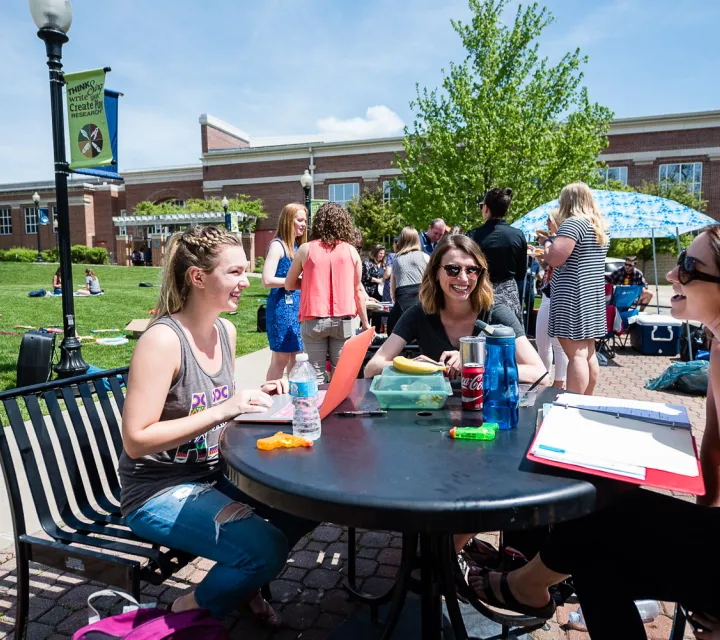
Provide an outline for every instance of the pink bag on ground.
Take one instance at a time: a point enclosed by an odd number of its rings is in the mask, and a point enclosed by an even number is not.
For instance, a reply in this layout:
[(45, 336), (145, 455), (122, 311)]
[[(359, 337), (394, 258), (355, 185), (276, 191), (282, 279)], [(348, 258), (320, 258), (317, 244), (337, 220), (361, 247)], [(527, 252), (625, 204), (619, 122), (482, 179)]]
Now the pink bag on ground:
[[(133, 597), (125, 593), (112, 590), (102, 590), (88, 597), (88, 606), (94, 614), (90, 616), (90, 623), (73, 634), (73, 640), (228, 640), (227, 631), (221, 622), (211, 617), (207, 609), (197, 609), (180, 612), (173, 612), (155, 607), (149, 608), (139, 604)], [(124, 613), (103, 619), (92, 604), (92, 600), (104, 596), (118, 596), (132, 603), (133, 607), (125, 607)]]

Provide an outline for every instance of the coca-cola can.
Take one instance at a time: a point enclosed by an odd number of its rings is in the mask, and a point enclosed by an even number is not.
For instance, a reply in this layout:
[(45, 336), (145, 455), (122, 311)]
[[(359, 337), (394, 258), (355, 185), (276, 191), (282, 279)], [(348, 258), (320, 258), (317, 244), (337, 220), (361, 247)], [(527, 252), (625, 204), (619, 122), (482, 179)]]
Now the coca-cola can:
[(479, 411), (483, 409), (483, 383), (484, 365), (479, 363), (469, 363), (462, 366), (461, 379), (462, 406), (464, 410)]
[(463, 410), (481, 411), (483, 407), (483, 380), (485, 356), (485, 336), (468, 336), (460, 338), (460, 352), (462, 365), (461, 374), (462, 402)]

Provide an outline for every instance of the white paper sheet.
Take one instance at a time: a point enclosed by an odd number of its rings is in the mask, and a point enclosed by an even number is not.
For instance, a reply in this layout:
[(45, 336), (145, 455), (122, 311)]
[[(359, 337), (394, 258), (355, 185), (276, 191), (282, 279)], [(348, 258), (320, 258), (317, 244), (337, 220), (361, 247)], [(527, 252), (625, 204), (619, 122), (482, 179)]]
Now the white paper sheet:
[(666, 421), (670, 423), (679, 423), (689, 429), (691, 424), (686, 408), (680, 404), (672, 404), (594, 396), (588, 396), (564, 393), (558, 396), (556, 403), (574, 407), (592, 409), (629, 417), (648, 418), (658, 421)]
[(675, 428), (578, 409), (553, 406), (544, 419), (532, 450), (533, 454), (547, 456), (548, 452), (558, 455), (557, 460), (575, 464), (574, 459), (582, 459), (586, 465), (593, 464), (601, 468), (607, 467), (608, 463), (661, 470), (689, 477), (697, 477), (699, 473), (690, 431), (682, 428)]

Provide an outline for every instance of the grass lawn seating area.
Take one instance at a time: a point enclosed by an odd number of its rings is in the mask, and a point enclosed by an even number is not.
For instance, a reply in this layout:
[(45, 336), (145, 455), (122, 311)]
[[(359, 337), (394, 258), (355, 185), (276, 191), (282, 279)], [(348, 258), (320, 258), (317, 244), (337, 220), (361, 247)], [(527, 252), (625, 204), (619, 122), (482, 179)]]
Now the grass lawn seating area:
[[(52, 277), (58, 267), (58, 263), (0, 263), (0, 281), (3, 285), (0, 306), (0, 391), (16, 387), (16, 365), (21, 340), (26, 328), (16, 328), (16, 325), (62, 329), (62, 302), (60, 296), (28, 297), (28, 292), (40, 289), (51, 290)], [(126, 267), (91, 265), (106, 294), (102, 296), (78, 296), (74, 298), (77, 335), (97, 339), (116, 338), (125, 335), (122, 330), (133, 319), (153, 317), (147, 313), (154, 308), (160, 293), (161, 269), (151, 267)], [(267, 347), (267, 335), (256, 331), (256, 311), (268, 295), (258, 278), (250, 278), (250, 287), (245, 290), (240, 298), (238, 312), (233, 315), (223, 315), (237, 326), (237, 357)], [(92, 340), (83, 340), (82, 355), (87, 363), (103, 369), (109, 369), (129, 365), (136, 341), (128, 331), (129, 343), (120, 345), (100, 344)], [(73, 265), (73, 286), (76, 290), (84, 285), (85, 265)], [(92, 333), (97, 330), (118, 328), (118, 332)], [(153, 283), (154, 287), (138, 287), (139, 282)], [(58, 333), (56, 345), (60, 344), (63, 335)]]

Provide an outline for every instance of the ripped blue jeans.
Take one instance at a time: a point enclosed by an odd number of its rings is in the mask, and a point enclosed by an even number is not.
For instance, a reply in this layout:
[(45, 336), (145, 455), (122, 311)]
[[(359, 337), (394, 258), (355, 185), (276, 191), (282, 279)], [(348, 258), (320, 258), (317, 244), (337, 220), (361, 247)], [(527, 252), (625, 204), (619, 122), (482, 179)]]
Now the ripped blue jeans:
[[(137, 535), (155, 543), (216, 561), (215, 565), (195, 590), (195, 598), (199, 606), (208, 609), (213, 617), (221, 619), (230, 614), (242, 600), (275, 578), (285, 565), (289, 548), (318, 524), (277, 511), (257, 502), (242, 492), (219, 473), (208, 482), (180, 484), (152, 498), (127, 516), (126, 523)], [(268, 522), (264, 518), (272, 520), (277, 526)]]

